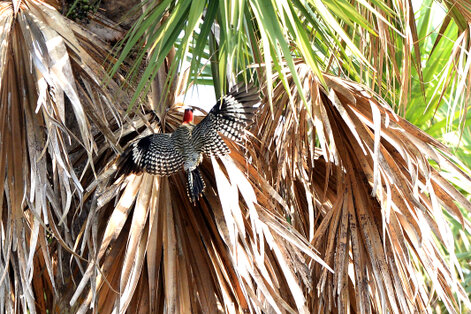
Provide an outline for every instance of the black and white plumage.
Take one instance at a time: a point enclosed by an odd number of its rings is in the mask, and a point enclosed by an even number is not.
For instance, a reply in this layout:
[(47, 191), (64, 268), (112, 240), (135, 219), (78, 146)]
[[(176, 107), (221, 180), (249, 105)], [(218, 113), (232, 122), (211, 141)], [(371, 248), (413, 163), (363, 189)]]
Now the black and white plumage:
[(237, 85), (214, 106), (203, 120), (197, 125), (193, 124), (193, 114), (191, 109), (186, 109), (182, 125), (177, 128), (173, 133), (159, 133), (144, 137), (131, 144), (120, 157), (118, 161), (118, 176), (123, 174), (147, 172), (154, 175), (169, 176), (183, 169), (187, 174), (187, 193), (191, 202), (198, 200), (205, 187), (205, 185), (198, 168), (204, 156), (222, 156), (231, 152), (220, 135), (240, 143), (244, 137), (246, 127), (252, 122), (260, 101), (258, 90), (254, 87), (247, 87), (243, 85)]

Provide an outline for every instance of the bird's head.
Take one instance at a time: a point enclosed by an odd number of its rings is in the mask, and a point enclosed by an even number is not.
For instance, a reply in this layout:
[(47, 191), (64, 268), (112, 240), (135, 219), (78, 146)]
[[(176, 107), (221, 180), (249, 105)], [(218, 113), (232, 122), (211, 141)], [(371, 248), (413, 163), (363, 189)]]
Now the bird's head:
[(193, 121), (193, 109), (188, 108), (186, 109), (185, 110), (183, 119), (183, 123), (192, 123)]

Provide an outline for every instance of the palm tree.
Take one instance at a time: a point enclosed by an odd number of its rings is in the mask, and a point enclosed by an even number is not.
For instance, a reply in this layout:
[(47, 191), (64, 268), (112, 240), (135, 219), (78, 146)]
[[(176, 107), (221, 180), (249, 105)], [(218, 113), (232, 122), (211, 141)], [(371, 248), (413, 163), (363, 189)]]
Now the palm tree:
[[(145, 1), (139, 8), (139, 14), (112, 58), (109, 46), (85, 28), (58, 13), (55, 1), (17, 0), (0, 2), (1, 36), (0, 170), (1, 242), (0, 311), (61, 312), (181, 312), (424, 312), (436, 307), (438, 298), (450, 313), (471, 305), (462, 283), (462, 267), (455, 251), (454, 232), (469, 232), (469, 218), (463, 211), (471, 209), (465, 190), (471, 183), (468, 170), (444, 144), (408, 122), (406, 118), (438, 137), (448, 138), (453, 131), (466, 143), (471, 135), (463, 128), (467, 115), (469, 64), (469, 2), (424, 2), (419, 11), (410, 2), (364, 1), (202, 1)], [(146, 174), (115, 178), (116, 157), (130, 141), (152, 132), (172, 132), (181, 122), (182, 106), (174, 101), (192, 84), (213, 84), (217, 98), (238, 81), (250, 81), (259, 86), (264, 100), (244, 145), (229, 143), (231, 156), (203, 161), (202, 172), (207, 185), (204, 198), (194, 205), (186, 201), (184, 176), (156, 177)], [(436, 25), (433, 6), (440, 6), (446, 13)], [(469, 148), (457, 145), (456, 154), (463, 157)], [(452, 228), (448, 220), (459, 222), (461, 229)], [(182, 68), (188, 59), (191, 67)]]

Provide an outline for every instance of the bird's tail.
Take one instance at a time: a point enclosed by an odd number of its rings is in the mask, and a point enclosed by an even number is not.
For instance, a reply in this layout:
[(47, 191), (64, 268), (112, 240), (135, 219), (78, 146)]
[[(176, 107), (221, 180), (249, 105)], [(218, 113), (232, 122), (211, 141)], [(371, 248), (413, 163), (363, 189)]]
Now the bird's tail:
[(201, 174), (198, 168), (195, 169), (187, 172), (187, 194), (191, 202), (194, 203), (199, 199), (205, 188), (205, 184), (201, 176)]

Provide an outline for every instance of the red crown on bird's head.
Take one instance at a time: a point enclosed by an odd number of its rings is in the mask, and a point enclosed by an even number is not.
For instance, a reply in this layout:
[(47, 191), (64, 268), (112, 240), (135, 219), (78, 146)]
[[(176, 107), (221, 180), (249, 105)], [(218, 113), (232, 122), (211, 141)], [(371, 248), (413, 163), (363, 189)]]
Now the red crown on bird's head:
[(193, 121), (193, 109), (189, 108), (185, 109), (183, 120), (183, 123), (192, 123)]

